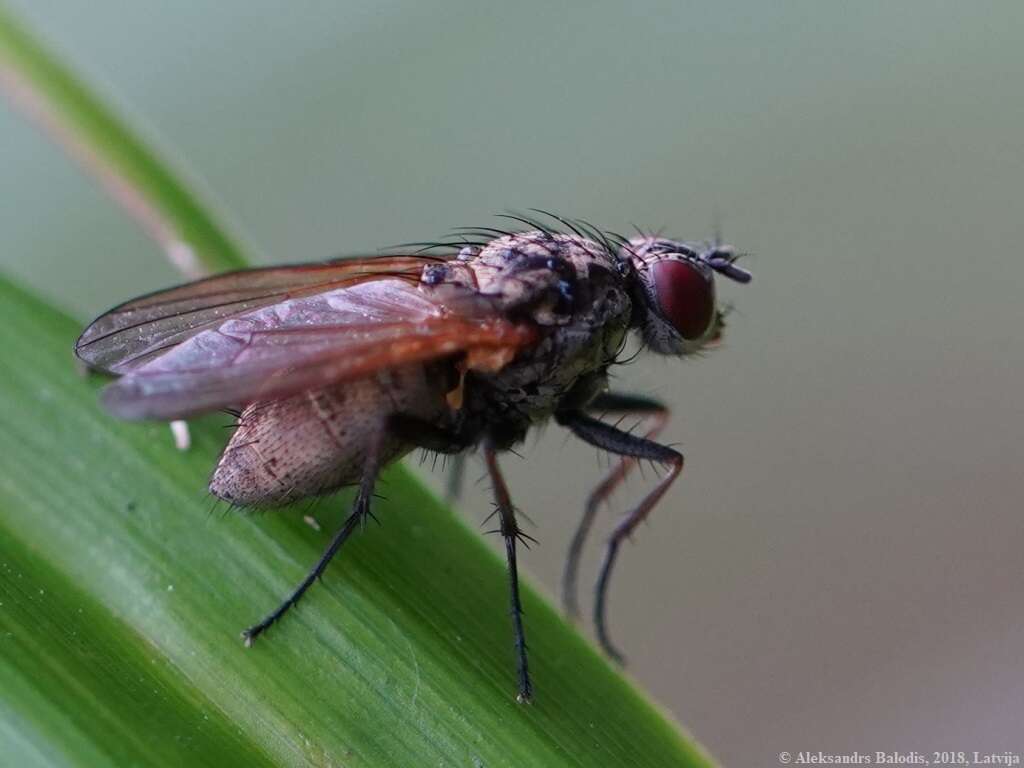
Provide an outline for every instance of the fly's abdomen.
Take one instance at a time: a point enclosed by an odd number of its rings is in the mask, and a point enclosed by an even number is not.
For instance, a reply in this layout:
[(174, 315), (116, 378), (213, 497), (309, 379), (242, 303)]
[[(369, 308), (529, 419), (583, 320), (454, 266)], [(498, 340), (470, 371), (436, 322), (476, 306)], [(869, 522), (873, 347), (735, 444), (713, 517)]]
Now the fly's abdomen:
[(359, 481), (370, 440), (382, 439), (381, 461), (385, 464), (404, 455), (412, 447), (387, 433), (387, 417), (397, 411), (432, 420), (445, 407), (444, 394), (427, 380), (421, 367), (409, 367), (279, 400), (251, 404), (241, 412), (238, 427), (221, 456), (209, 484), (209, 490), (217, 497), (241, 506), (275, 505), (329, 492)]

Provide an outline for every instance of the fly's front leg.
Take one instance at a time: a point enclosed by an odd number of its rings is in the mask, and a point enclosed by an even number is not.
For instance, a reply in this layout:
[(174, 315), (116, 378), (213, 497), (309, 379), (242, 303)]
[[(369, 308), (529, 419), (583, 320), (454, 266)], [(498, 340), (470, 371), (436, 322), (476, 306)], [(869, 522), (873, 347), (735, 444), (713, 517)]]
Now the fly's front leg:
[(578, 411), (558, 414), (558, 422), (567, 427), (579, 438), (590, 444), (614, 454), (636, 460), (646, 459), (668, 465), (668, 472), (637, 506), (624, 516), (610, 536), (597, 583), (594, 610), (594, 620), (599, 643), (609, 656), (621, 663), (622, 657), (612, 644), (608, 633), (606, 612), (607, 594), (611, 576), (621, 544), (646, 517), (683, 469), (684, 459), (679, 452), (651, 440), (633, 435)]
[[(588, 535), (600, 506), (621, 483), (637, 464), (636, 459), (625, 455), (605, 476), (589, 495), (586, 501), (583, 514), (569, 546), (562, 579), (562, 596), (563, 608), (569, 617), (579, 619), (578, 594), (578, 575), (581, 556)], [(652, 441), (660, 432), (668, 421), (669, 413), (667, 407), (657, 401), (643, 397), (610, 393), (601, 393), (586, 406), (588, 410), (599, 413), (645, 416), (651, 424), (644, 437)]]
[(303, 580), (281, 604), (259, 622), (243, 631), (242, 636), (246, 646), (250, 646), (256, 638), (277, 621), (291, 608), (296, 605), (313, 583), (320, 578), (329, 563), (352, 533), (371, 513), (370, 505), (376, 480), (380, 471), (380, 457), (385, 428), (381, 427), (369, 442), (358, 488), (351, 513), (314, 566)]
[(525, 536), (518, 528), (515, 518), (515, 512), (508, 489), (497, 462), (496, 451), (492, 440), (488, 438), (484, 440), (483, 453), (488, 472), (492, 481), (495, 501), (500, 520), (500, 532), (504, 539), (509, 578), (510, 598), (510, 611), (513, 623), (514, 639), (517, 656), (518, 688), (517, 700), (521, 703), (529, 702), (532, 697), (532, 687), (529, 676), (527, 656), (527, 649), (522, 619), (522, 609), (519, 591), (516, 551), (516, 542)]

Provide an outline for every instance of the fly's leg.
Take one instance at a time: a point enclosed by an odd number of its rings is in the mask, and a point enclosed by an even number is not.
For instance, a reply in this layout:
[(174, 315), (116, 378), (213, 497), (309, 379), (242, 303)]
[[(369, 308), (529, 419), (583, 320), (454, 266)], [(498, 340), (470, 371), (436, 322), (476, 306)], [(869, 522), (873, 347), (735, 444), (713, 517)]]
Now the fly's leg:
[[(579, 564), (585, 542), (600, 506), (623, 481), (636, 465), (636, 460), (627, 456), (621, 459), (614, 468), (609, 471), (587, 498), (582, 516), (570, 544), (564, 568), (562, 583), (562, 595), (563, 609), (571, 619), (579, 619), (579, 610), (577, 597)], [(609, 414), (634, 415), (648, 417), (652, 423), (644, 437), (652, 441), (667, 423), (669, 412), (666, 406), (654, 400), (643, 397), (610, 393), (602, 393), (587, 405), (588, 410)]]
[(303, 580), (281, 604), (259, 622), (243, 631), (241, 636), (248, 648), (258, 636), (275, 623), (291, 608), (296, 605), (313, 583), (320, 578), (329, 563), (356, 528), (360, 526), (371, 513), (370, 506), (374, 488), (380, 469), (380, 453), (383, 434), (378, 433), (371, 441), (368, 447), (360, 481), (351, 513), (314, 566)]
[(393, 414), (389, 421), (389, 431), (394, 435), (427, 450), (449, 455), (453, 455), (446, 490), (446, 500), (450, 502), (458, 498), (461, 492), (466, 460), (463, 451), (473, 443), (457, 424), (437, 424), (403, 414)]
[(445, 499), (449, 504), (456, 502), (461, 496), (464, 480), (466, 464), (466, 459), (465, 455), (460, 453), (451, 458), (449, 473), (446, 484)]
[(646, 517), (681, 472), (684, 464), (683, 456), (675, 450), (648, 439), (635, 436), (580, 412), (559, 414), (558, 421), (585, 442), (617, 455), (638, 460), (646, 459), (668, 465), (668, 472), (650, 492), (617, 525), (609, 539), (597, 582), (594, 609), (594, 620), (599, 643), (606, 653), (617, 662), (622, 663), (623, 658), (613, 645), (608, 634), (606, 613), (607, 595), (611, 575), (621, 544)]
[(515, 512), (508, 489), (497, 462), (496, 451), (493, 443), (489, 438), (484, 441), (483, 452), (486, 466), (492, 482), (497, 511), (500, 518), (500, 532), (504, 539), (509, 579), (510, 605), (517, 657), (518, 691), (517, 700), (521, 703), (529, 702), (532, 697), (532, 687), (529, 676), (527, 656), (527, 649), (522, 619), (522, 609), (519, 591), (516, 551), (517, 540), (521, 540), (526, 537), (518, 528), (515, 518)]

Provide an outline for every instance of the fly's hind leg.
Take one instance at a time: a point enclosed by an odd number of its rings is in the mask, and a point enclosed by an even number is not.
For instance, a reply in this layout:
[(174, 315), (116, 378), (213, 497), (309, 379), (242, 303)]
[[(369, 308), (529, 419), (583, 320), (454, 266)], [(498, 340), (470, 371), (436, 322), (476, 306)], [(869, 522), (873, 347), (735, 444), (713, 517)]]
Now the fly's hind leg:
[[(588, 535), (600, 506), (625, 479), (636, 466), (637, 460), (625, 455), (605, 476), (589, 495), (584, 506), (584, 511), (570, 544), (564, 568), (562, 582), (562, 607), (571, 619), (579, 619), (578, 594), (578, 575), (581, 555)], [(669, 413), (668, 408), (660, 402), (645, 397), (610, 393), (601, 393), (585, 407), (590, 411), (607, 414), (635, 415), (648, 418), (650, 425), (643, 437), (652, 441), (660, 432), (668, 421)]]
[(526, 538), (517, 526), (514, 509), (507, 486), (498, 466), (495, 446), (489, 438), (484, 441), (483, 453), (488, 472), (492, 481), (497, 513), (500, 519), (500, 532), (504, 539), (509, 579), (510, 609), (513, 625), (515, 647), (517, 656), (518, 690), (517, 700), (521, 703), (529, 702), (532, 697), (532, 686), (529, 675), (525, 637), (522, 618), (523, 611), (520, 599), (516, 553), (517, 541)]
[(380, 471), (381, 453), (384, 435), (381, 428), (369, 442), (358, 488), (351, 513), (314, 566), (303, 580), (281, 604), (259, 622), (243, 631), (242, 636), (246, 646), (250, 646), (256, 638), (277, 621), (290, 609), (295, 606), (314, 582), (321, 577), (329, 563), (352, 533), (372, 514), (370, 506), (375, 484)]
[(646, 517), (683, 469), (684, 459), (679, 452), (651, 440), (633, 435), (578, 411), (558, 414), (558, 422), (567, 427), (579, 438), (590, 444), (614, 454), (636, 460), (649, 460), (664, 464), (668, 467), (668, 472), (650, 492), (629, 512), (620, 521), (609, 538), (596, 587), (594, 610), (595, 627), (600, 645), (609, 656), (621, 663), (623, 658), (613, 645), (608, 634), (606, 608), (609, 583), (621, 544)]

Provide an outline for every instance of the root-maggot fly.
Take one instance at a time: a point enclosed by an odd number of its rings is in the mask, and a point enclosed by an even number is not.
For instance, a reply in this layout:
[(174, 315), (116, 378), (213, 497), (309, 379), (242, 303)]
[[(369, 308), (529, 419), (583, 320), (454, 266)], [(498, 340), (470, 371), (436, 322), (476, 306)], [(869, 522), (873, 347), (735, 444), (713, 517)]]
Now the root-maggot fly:
[[(479, 448), (491, 480), (508, 563), (520, 701), (532, 697), (517, 578), (516, 551), (523, 538), (497, 456), (522, 441), (529, 429), (552, 418), (583, 441), (619, 457), (619, 462), (589, 498), (567, 560), (563, 598), (570, 613), (576, 613), (575, 587), (578, 558), (597, 506), (639, 461), (648, 460), (666, 467), (660, 482), (620, 521), (609, 539), (597, 583), (594, 615), (598, 640), (609, 656), (620, 658), (609, 640), (606, 616), (607, 585), (621, 543), (648, 514), (683, 468), (682, 454), (653, 440), (668, 416), (664, 406), (649, 398), (607, 391), (607, 375), (632, 330), (654, 354), (681, 356), (696, 352), (721, 337), (724, 315), (716, 302), (715, 273), (742, 283), (750, 281), (733, 248), (715, 243), (696, 244), (643, 234), (628, 238), (577, 221), (542, 214), (553, 221), (513, 216), (519, 230), (470, 229), (449, 242), (429, 243), (404, 254), (235, 271), (150, 294), (115, 307), (92, 323), (77, 341), (76, 354), (90, 366), (119, 376), (102, 393), (104, 405), (120, 418), (177, 420), (220, 409), (238, 414), (238, 426), (219, 459), (208, 486), (213, 495), (239, 506), (275, 505), (356, 486), (352, 511), (314, 568), (280, 606), (242, 634), (248, 645), (297, 603), (369, 511), (380, 468), (418, 447), (451, 455)], [(599, 419), (605, 413), (646, 417), (651, 429), (642, 437)]]

